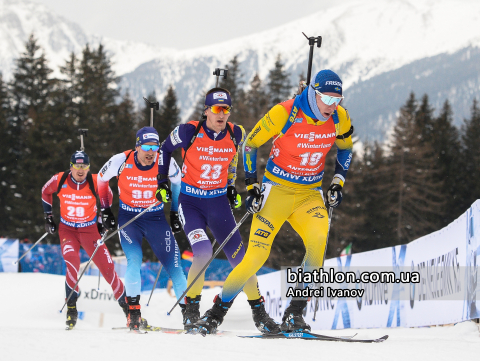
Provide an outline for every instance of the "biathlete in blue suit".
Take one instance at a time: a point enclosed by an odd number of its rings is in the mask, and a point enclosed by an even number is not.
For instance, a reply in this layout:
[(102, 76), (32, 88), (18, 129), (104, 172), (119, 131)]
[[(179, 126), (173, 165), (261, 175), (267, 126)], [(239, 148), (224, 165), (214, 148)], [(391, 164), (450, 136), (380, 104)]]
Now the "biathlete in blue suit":
[[(153, 251), (171, 278), (176, 296), (180, 297), (186, 289), (186, 279), (181, 264), (181, 255), (173, 233), (181, 231), (181, 226), (178, 216), (178, 198), (180, 187), (180, 169), (173, 158), (167, 164), (166, 173), (171, 181), (173, 194), (170, 218), (172, 229), (167, 222), (163, 210), (164, 204), (160, 203), (144, 214), (119, 232), (121, 245), (127, 258), (127, 269), (125, 279), (126, 294), (129, 307), (128, 326), (132, 329), (144, 328), (148, 325), (145, 320), (141, 318), (140, 306), (141, 278), (140, 270), (143, 256), (142, 251), (142, 238), (146, 238)], [(161, 159), (158, 152), (159, 148), (159, 137), (157, 131), (152, 127), (144, 127), (137, 132), (135, 151), (131, 150), (114, 155), (104, 166), (98, 176), (100, 200), (107, 196), (108, 182), (112, 177), (117, 177), (120, 201), (118, 220), (119, 228), (150, 206), (158, 202), (155, 196), (157, 185), (158, 164)], [(108, 229), (117, 228), (114, 216), (109, 208), (103, 208), (102, 213), (103, 222)]]

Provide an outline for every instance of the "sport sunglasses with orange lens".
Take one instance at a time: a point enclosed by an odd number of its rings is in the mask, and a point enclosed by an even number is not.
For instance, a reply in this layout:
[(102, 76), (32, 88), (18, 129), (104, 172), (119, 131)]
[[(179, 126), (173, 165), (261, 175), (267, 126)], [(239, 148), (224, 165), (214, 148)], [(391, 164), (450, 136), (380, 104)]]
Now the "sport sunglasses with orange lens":
[(220, 114), (220, 113), (222, 110), (224, 114), (229, 114), (232, 108), (231, 106), (226, 106), (212, 105), (214, 106), (210, 106), (212, 113), (216, 114)]

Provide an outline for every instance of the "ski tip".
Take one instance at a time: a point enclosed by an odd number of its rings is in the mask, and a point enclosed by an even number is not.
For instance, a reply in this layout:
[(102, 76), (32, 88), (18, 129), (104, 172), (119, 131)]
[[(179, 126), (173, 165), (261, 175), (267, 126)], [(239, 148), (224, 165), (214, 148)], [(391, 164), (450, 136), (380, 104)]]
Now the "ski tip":
[(388, 339), (389, 337), (389, 335), (385, 335), (381, 337), (378, 339), (378, 342), (382, 342)]

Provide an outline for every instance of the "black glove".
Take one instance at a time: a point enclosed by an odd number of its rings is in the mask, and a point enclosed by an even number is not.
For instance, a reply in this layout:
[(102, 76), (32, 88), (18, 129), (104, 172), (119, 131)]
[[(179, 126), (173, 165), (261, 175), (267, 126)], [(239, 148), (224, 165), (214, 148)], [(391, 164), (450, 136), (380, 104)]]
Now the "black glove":
[(181, 222), (179, 218), (178, 212), (172, 211), (170, 213), (170, 223), (173, 234), (181, 232), (182, 228), (182, 226)]
[(260, 211), (262, 204), (263, 200), (263, 196), (260, 191), (260, 188), (258, 183), (254, 183), (253, 185), (252, 183), (252, 188), (247, 191), (247, 196), (245, 202), (246, 206), (246, 210), (250, 213), (256, 213)]
[(52, 213), (44, 213), (45, 225), (45, 231), (51, 234), (55, 234), (57, 230), (57, 226), (53, 219), (53, 217)]
[(117, 227), (117, 223), (113, 214), (110, 208), (106, 208), (101, 210), (102, 220), (103, 226), (108, 230), (112, 231), (116, 229)]
[(235, 187), (233, 186), (228, 186), (227, 189), (227, 197), (230, 203), (232, 209), (235, 209), (240, 207), (242, 203), (241, 198), (241, 197), (237, 192)]
[(328, 189), (327, 192), (327, 197), (326, 202), (327, 207), (337, 208), (340, 203), (341, 203), (342, 199), (342, 194), (341, 189), (342, 191), (342, 187), (341, 185), (336, 183), (332, 183)]
[(99, 233), (102, 238), (107, 230), (103, 225), (102, 221), (102, 217), (99, 217), (97, 221), (97, 228)]
[(167, 182), (159, 183), (156, 193), (156, 198), (160, 201), (164, 203), (169, 203), (172, 199), (172, 192), (169, 185), (167, 180)]

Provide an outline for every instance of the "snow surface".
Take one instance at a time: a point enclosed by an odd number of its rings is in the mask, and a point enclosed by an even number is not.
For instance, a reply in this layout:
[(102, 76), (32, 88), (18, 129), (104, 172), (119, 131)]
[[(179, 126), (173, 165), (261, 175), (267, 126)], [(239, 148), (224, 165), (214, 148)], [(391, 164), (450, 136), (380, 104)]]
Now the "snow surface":
[[(0, 273), (0, 288), (2, 292), (0, 299), (1, 320), (0, 325), (0, 360), (14, 361), (19, 360), (138, 360), (142, 359), (175, 360), (225, 360), (234, 361), (257, 360), (357, 360), (362, 361), (389, 360), (477, 360), (480, 352), (480, 334), (476, 323), (467, 322), (448, 327), (404, 329), (400, 328), (385, 329), (318, 331), (330, 335), (349, 335), (358, 332), (357, 338), (375, 338), (386, 334), (390, 335), (388, 340), (380, 344), (351, 344), (336, 342), (296, 340), (272, 340), (242, 339), (233, 335), (225, 336), (174, 335), (150, 332), (144, 335), (132, 334), (122, 330), (111, 330), (111, 327), (125, 326), (125, 319), (119, 307), (117, 313), (104, 315), (103, 327), (99, 328), (99, 314), (86, 312), (84, 320), (79, 321), (73, 331), (64, 331), (65, 314), (58, 313), (63, 304), (64, 276), (33, 273)], [(165, 291), (155, 292), (149, 307), (142, 306), (142, 314), (151, 324), (175, 328), (181, 327), (181, 314), (177, 307), (170, 317), (165, 315), (175, 301)], [(256, 333), (245, 295), (240, 294), (220, 329), (235, 331), (236, 336)], [(209, 307), (214, 296), (220, 291), (216, 288), (203, 290), (202, 313)], [(143, 294), (142, 304), (146, 303), (149, 294)]]

